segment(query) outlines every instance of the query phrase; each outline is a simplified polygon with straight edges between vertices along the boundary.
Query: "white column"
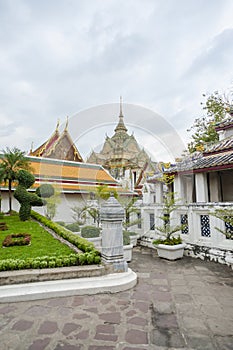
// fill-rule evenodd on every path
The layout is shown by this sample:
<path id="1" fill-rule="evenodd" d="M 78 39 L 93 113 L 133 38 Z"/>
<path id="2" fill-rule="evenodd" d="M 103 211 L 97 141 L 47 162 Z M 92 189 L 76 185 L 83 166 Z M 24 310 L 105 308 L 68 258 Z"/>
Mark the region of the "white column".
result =
<path id="1" fill-rule="evenodd" d="M 208 202 L 208 196 L 207 181 L 206 174 L 204 173 L 199 173 L 195 174 L 196 192 L 196 201 L 199 202 Z"/>
<path id="2" fill-rule="evenodd" d="M 155 185 L 156 201 L 156 203 L 160 203 L 159 204 L 163 203 L 163 186 L 161 182 L 157 182 Z"/>
<path id="3" fill-rule="evenodd" d="M 183 179 L 182 176 L 178 175 L 179 176 L 175 176 L 174 183 L 174 187 L 175 197 L 180 199 L 183 203 L 185 202 L 184 193 Z"/>

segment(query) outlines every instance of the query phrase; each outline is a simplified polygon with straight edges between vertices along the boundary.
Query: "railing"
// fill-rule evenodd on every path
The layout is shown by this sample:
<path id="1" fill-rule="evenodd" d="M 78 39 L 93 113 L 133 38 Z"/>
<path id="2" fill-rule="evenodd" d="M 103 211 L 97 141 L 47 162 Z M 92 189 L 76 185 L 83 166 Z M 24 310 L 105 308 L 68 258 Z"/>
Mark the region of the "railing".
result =
<path id="1" fill-rule="evenodd" d="M 226 232 L 233 231 L 233 227 L 226 225 L 224 221 L 219 219 L 212 215 L 215 209 L 233 209 L 233 203 L 191 203 L 193 204 L 178 206 L 177 209 L 172 213 L 171 220 L 171 224 L 177 225 L 181 224 L 186 224 L 186 228 L 182 231 L 176 233 L 181 236 L 187 247 L 186 252 L 189 255 L 199 255 L 198 257 L 204 258 L 208 257 L 215 260 L 226 263 L 228 260 L 233 262 L 233 240 L 226 237 L 223 233 L 219 232 L 218 228 Z M 151 246 L 152 240 L 158 238 L 158 232 L 153 228 L 161 225 L 161 220 L 157 217 L 161 216 L 163 209 L 162 205 L 156 204 L 154 205 L 145 205 L 141 207 L 143 222 L 143 226 L 141 232 L 141 240 L 142 244 Z M 153 215 L 155 219 L 154 227 L 151 227 L 150 215 Z"/>

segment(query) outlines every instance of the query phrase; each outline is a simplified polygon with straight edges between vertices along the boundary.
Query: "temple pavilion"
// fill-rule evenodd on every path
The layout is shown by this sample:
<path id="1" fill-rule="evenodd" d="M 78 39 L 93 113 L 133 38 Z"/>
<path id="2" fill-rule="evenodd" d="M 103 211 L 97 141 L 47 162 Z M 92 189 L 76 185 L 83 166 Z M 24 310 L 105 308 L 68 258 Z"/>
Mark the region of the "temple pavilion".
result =
<path id="1" fill-rule="evenodd" d="M 120 111 L 118 123 L 115 129 L 112 137 L 106 136 L 106 138 L 102 150 L 98 153 L 93 150 L 87 160 L 88 163 L 100 164 L 106 169 L 107 169 L 112 176 L 121 183 L 124 188 L 140 191 L 142 187 L 142 184 L 148 172 L 154 172 L 155 166 L 144 149 L 141 149 L 133 134 L 129 135 L 128 130 L 124 122 L 124 117 L 122 111 L 122 99 L 120 102 Z"/>
<path id="2" fill-rule="evenodd" d="M 47 158 L 65 160 L 77 162 L 84 162 L 79 152 L 68 131 L 68 116 L 67 121 L 64 130 L 60 135 L 59 128 L 59 120 L 55 130 L 51 137 L 40 146 L 33 151 L 31 148 L 29 155 L 31 156 Z"/>

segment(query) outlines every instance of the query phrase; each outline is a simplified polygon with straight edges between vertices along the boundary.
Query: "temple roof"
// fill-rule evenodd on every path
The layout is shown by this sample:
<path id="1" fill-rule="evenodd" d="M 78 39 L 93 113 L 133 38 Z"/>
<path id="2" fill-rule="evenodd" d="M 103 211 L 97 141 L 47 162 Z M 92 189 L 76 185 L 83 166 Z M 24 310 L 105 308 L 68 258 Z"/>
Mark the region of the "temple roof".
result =
<path id="1" fill-rule="evenodd" d="M 71 161 L 61 160 L 39 157 L 27 156 L 26 158 L 28 159 L 33 170 L 33 174 L 36 179 L 35 183 L 32 188 L 36 188 L 43 183 L 50 183 L 62 193 L 82 193 L 87 194 L 96 190 L 97 186 L 102 185 L 107 185 L 109 189 L 116 190 L 119 194 L 126 195 L 135 195 L 135 193 L 131 191 L 123 189 L 117 181 L 100 165 L 82 163 Z M 2 184 L 1 189 L 7 189 L 6 185 Z"/>
<path id="2" fill-rule="evenodd" d="M 67 120 L 65 128 L 60 135 L 58 128 L 59 128 L 59 121 L 57 124 L 55 131 L 50 138 L 35 150 L 30 150 L 29 156 L 42 157 L 51 158 L 55 159 L 68 160 L 78 162 L 84 162 L 68 131 L 68 118 Z"/>

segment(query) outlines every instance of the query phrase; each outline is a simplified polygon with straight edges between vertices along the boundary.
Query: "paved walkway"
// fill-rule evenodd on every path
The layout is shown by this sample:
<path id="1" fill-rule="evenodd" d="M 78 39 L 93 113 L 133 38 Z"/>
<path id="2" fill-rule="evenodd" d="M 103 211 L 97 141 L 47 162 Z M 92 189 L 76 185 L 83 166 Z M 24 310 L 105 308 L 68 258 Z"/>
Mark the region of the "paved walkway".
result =
<path id="1" fill-rule="evenodd" d="M 167 349 L 210 350 L 233 350 L 233 305 L 232 280 L 233 272 L 226 266 L 185 257 L 184 259 L 175 262 L 171 262 L 154 257 L 148 248 L 135 248 L 130 266 L 138 275 L 138 284 L 133 289 L 115 294 L 103 294 L 88 296 L 75 296 L 34 301 L 0 304 L 0 349 L 5 350 L 132 350 L 163 350 Z"/>

